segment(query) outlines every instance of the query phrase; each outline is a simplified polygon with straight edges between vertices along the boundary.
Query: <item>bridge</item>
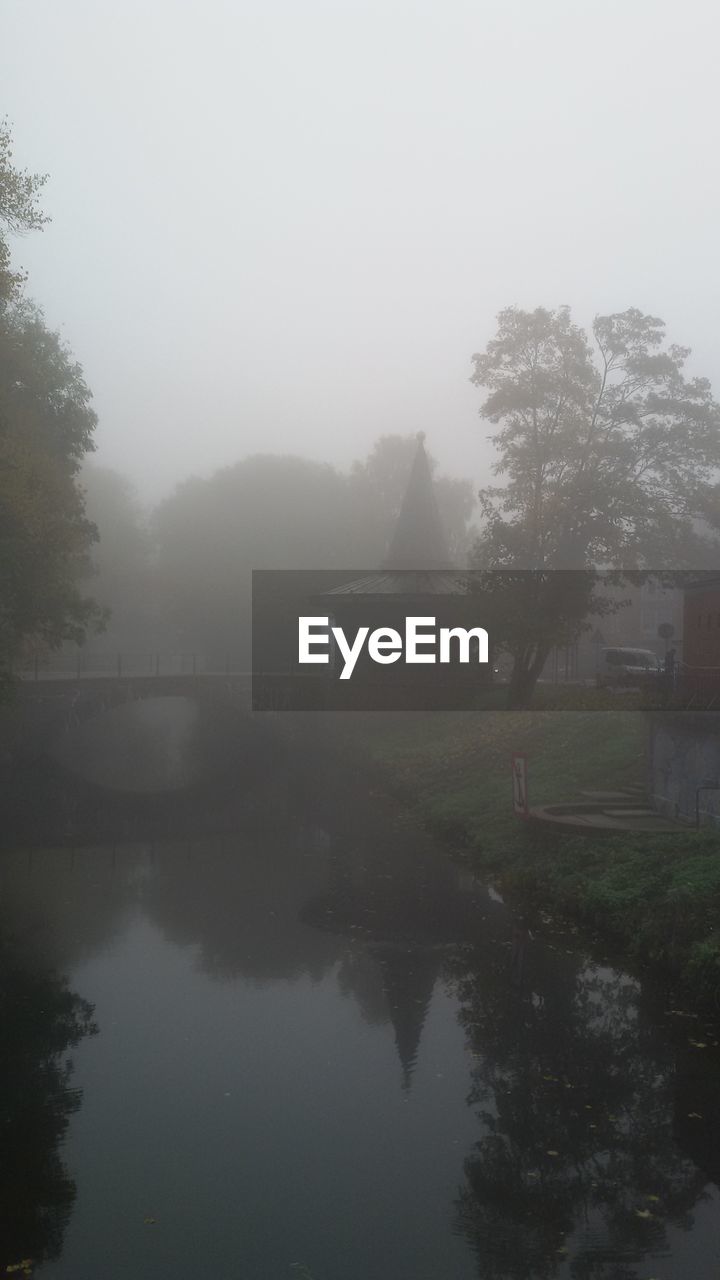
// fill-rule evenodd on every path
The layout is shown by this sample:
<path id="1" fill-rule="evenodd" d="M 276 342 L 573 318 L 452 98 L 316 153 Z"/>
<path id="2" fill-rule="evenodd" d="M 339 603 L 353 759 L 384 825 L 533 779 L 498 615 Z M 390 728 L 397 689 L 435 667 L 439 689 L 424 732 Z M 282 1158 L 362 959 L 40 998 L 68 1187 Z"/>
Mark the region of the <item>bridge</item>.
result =
<path id="1" fill-rule="evenodd" d="M 3 705 L 0 717 L 0 791 L 4 798 L 4 832 L 0 832 L 0 843 L 16 840 L 39 844 L 117 838 L 118 831 L 128 838 L 142 839 L 170 832 L 234 830 L 248 806 L 248 795 L 273 784 L 282 752 L 267 721 L 250 715 L 251 699 L 250 673 L 243 671 L 209 671 L 198 662 L 187 670 L 149 668 L 129 670 L 130 662 L 103 662 L 77 672 L 59 664 L 19 672 L 12 698 Z M 68 762 L 93 751 L 92 743 L 109 741 L 122 757 L 133 755 L 144 740 L 133 735 L 132 719 L 110 723 L 114 712 L 148 700 L 188 699 L 200 706 L 191 746 L 192 780 L 180 789 L 160 786 L 156 789 L 106 785 L 90 771 L 68 767 Z M 107 732 L 98 725 L 98 738 L 84 732 L 84 725 L 108 717 Z M 147 722 L 160 727 L 164 722 L 162 712 Z M 148 738 L 151 763 L 153 737 Z"/>
<path id="2" fill-rule="evenodd" d="M 142 699 L 166 697 L 185 697 L 196 699 L 232 700 L 250 706 L 251 672 L 232 673 L 203 671 L 195 674 L 139 674 L 85 673 L 79 677 L 62 672 L 44 673 L 35 678 L 21 678 L 16 687 L 17 701 L 26 706 L 38 703 L 68 703 L 77 718 L 85 718 L 86 714 L 98 714 L 124 704 Z"/>
<path id="3" fill-rule="evenodd" d="M 87 720 L 140 700 L 181 697 L 197 701 L 228 705 L 241 712 L 249 712 L 251 705 L 251 672 L 231 669 L 230 662 L 225 670 L 208 670 L 199 656 L 153 654 L 142 661 L 135 654 L 82 654 L 82 662 L 73 657 L 54 656 L 42 663 L 36 659 L 15 673 L 16 683 L 12 702 L 5 708 L 0 729 L 0 748 L 12 755 L 18 750 L 35 755 L 44 751 L 49 744 Z"/>

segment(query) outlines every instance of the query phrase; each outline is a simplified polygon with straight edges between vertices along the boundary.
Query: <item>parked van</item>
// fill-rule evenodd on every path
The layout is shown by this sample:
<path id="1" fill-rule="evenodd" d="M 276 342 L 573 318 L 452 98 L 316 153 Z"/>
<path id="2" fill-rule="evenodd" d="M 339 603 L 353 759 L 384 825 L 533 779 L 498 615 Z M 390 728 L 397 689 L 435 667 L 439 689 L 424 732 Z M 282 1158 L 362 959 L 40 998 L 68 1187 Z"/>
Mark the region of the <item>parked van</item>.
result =
<path id="1" fill-rule="evenodd" d="M 618 647 L 613 647 L 600 650 L 597 682 L 599 687 L 628 686 L 636 687 L 659 681 L 663 670 L 663 664 L 652 650 Z"/>

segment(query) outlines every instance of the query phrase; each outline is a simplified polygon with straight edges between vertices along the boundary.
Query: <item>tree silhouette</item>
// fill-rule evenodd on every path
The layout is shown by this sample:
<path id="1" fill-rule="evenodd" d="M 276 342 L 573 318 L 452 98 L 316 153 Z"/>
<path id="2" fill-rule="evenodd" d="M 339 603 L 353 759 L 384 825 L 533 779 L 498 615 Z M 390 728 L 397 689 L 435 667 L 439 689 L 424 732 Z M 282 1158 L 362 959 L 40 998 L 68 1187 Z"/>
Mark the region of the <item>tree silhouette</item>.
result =
<path id="1" fill-rule="evenodd" d="M 37 1263 L 59 1256 L 65 1231 L 77 1190 L 63 1163 L 58 1150 L 71 1116 L 81 1104 L 81 1092 L 71 1086 L 72 1064 L 66 1052 L 83 1038 L 96 1032 L 91 1005 L 69 989 L 66 980 L 52 971 L 37 971 L 21 966 L 6 955 L 0 961 L 0 1020 L 3 1030 L 3 1049 L 0 1065 L 0 1126 L 3 1136 L 3 1156 L 0 1166 L 0 1265 L 3 1271 L 27 1258 Z"/>
<path id="2" fill-rule="evenodd" d="M 572 1276 L 582 1279 L 634 1276 L 633 1263 L 666 1248 L 666 1224 L 690 1228 L 692 1208 L 701 1196 L 707 1176 L 676 1145 L 673 1127 L 676 1067 L 673 1045 L 660 1038 L 643 1009 L 641 987 L 616 971 L 545 949 L 533 959 L 525 990 L 512 989 L 507 968 L 483 961 L 457 974 L 457 989 L 463 1003 L 461 1016 L 475 1060 L 469 1105 L 476 1107 L 485 1132 L 465 1166 L 465 1182 L 457 1203 L 458 1220 L 477 1252 L 479 1275 L 488 1280 L 549 1280 L 569 1258 Z"/>

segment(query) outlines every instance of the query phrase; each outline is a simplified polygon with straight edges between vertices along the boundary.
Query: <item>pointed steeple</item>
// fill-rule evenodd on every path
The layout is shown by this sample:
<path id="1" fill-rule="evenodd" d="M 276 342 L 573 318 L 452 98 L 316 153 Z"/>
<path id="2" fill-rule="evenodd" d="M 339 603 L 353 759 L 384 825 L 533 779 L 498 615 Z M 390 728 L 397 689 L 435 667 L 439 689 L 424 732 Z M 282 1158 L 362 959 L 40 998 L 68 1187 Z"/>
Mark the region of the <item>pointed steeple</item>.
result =
<path id="1" fill-rule="evenodd" d="M 451 564 L 449 552 L 436 501 L 430 468 L 424 446 L 425 435 L 421 431 L 417 436 L 417 447 L 408 483 L 388 553 L 383 568 L 395 570 L 424 570 L 449 568 Z"/>
<path id="2" fill-rule="evenodd" d="M 422 1032 L 439 971 L 438 954 L 433 951 L 422 951 L 409 947 L 381 947 L 375 950 L 375 956 L 380 966 L 402 1074 L 401 1080 L 403 1092 L 408 1092 L 419 1049 Z"/>

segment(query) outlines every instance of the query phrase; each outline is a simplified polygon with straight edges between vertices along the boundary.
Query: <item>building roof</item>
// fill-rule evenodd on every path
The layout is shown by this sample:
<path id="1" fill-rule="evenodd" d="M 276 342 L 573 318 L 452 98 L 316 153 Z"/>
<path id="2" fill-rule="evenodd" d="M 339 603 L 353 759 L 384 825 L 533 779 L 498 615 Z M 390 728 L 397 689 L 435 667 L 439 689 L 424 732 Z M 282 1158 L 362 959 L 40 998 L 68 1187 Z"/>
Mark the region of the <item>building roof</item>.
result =
<path id="1" fill-rule="evenodd" d="M 406 570 L 402 571 L 379 572 L 362 576 L 332 589 L 327 595 L 344 595 L 371 596 L 394 595 L 425 597 L 432 595 L 451 595 L 464 594 L 467 590 L 467 574 L 456 572 Z"/>
<path id="2" fill-rule="evenodd" d="M 683 587 L 686 592 L 691 591 L 701 591 L 720 587 L 720 574 L 711 569 L 706 571 L 687 571 L 686 576 L 683 582 Z"/>

